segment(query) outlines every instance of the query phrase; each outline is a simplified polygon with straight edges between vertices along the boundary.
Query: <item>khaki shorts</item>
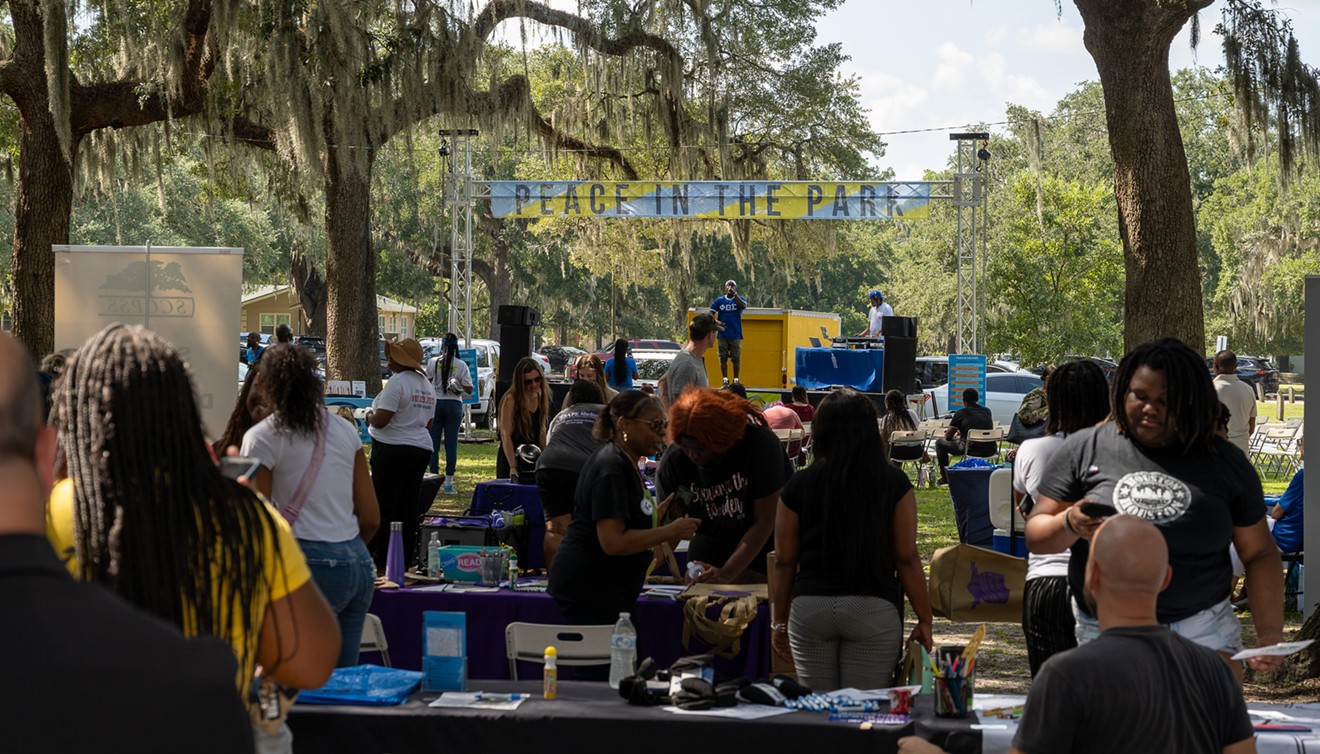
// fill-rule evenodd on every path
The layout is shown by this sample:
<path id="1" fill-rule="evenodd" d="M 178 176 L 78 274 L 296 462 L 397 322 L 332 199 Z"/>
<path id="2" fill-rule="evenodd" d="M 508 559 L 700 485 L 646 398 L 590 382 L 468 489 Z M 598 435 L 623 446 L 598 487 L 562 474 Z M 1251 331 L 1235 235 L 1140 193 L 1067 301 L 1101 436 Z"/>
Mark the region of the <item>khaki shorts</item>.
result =
<path id="1" fill-rule="evenodd" d="M 721 360 L 730 359 L 735 362 L 740 362 L 741 350 L 741 339 L 717 338 L 718 350 L 718 356 Z"/>

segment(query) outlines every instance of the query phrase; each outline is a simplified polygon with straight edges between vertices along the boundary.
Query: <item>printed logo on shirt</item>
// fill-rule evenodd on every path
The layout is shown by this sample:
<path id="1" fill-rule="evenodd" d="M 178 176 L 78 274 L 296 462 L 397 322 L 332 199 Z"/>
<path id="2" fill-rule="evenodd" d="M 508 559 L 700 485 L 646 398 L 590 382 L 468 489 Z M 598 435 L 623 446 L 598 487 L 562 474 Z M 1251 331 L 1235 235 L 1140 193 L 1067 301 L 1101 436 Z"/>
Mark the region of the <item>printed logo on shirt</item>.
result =
<path id="1" fill-rule="evenodd" d="M 1154 471 L 1140 471 L 1127 474 L 1118 481 L 1113 492 L 1114 506 L 1122 513 L 1138 516 L 1154 524 L 1168 523 L 1182 516 L 1188 509 L 1191 498 L 1190 489 L 1181 481 L 1162 472 Z"/>
<path id="2" fill-rule="evenodd" d="M 693 503 L 703 503 L 707 519 L 729 518 L 740 519 L 745 516 L 742 491 L 749 483 L 748 478 L 739 472 L 732 475 L 729 479 L 709 487 L 693 486 Z"/>

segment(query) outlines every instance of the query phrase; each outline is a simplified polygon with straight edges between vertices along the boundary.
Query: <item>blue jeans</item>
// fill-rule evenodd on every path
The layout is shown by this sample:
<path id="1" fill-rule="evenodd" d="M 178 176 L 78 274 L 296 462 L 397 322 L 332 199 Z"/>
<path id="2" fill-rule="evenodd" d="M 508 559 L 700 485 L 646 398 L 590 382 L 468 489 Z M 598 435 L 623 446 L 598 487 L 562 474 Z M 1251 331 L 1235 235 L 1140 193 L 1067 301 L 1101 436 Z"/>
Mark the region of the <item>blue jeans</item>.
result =
<path id="1" fill-rule="evenodd" d="M 369 551 L 361 539 L 356 537 L 348 541 L 334 543 L 298 539 L 299 544 L 305 556 L 314 581 L 321 591 L 338 620 L 341 633 L 341 648 L 337 668 L 357 665 L 363 626 L 372 599 L 375 575 L 375 564 Z"/>
<path id="2" fill-rule="evenodd" d="M 464 411 L 462 401 L 457 400 L 439 399 L 436 403 L 434 420 L 429 430 L 434 449 L 429 462 L 430 473 L 438 473 L 439 450 L 443 439 L 445 454 L 445 476 L 453 476 L 457 461 L 458 435 Z"/>

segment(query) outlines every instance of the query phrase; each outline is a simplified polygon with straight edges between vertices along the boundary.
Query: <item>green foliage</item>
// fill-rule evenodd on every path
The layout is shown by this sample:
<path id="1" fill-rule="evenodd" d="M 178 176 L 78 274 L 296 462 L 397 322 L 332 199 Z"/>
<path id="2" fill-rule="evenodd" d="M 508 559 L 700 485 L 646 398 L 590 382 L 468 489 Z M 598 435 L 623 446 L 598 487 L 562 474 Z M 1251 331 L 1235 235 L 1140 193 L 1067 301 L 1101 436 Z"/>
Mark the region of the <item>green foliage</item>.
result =
<path id="1" fill-rule="evenodd" d="M 1121 246 L 1101 213 L 1113 195 L 1103 184 L 1086 185 L 1050 177 L 1041 182 L 1043 224 L 1036 219 L 1036 183 L 1023 173 L 1007 189 L 1010 219 L 1003 231 L 1003 242 L 992 255 L 988 271 L 988 288 L 996 303 L 987 317 L 988 351 L 1015 353 L 1026 364 L 1055 362 L 1068 355 L 1117 354 L 1121 351 L 1119 330 L 1122 308 L 1123 259 Z"/>

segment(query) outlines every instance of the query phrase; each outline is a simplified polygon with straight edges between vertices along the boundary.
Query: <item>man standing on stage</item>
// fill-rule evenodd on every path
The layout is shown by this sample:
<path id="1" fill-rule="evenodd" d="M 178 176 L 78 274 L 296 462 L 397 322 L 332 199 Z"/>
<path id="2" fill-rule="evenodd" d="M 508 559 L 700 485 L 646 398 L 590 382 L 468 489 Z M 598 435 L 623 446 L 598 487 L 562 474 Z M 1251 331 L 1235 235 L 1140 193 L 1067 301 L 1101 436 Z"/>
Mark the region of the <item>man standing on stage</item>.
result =
<path id="1" fill-rule="evenodd" d="M 720 331 L 717 339 L 719 360 L 724 385 L 729 385 L 728 370 L 728 362 L 733 361 L 733 382 L 739 382 L 742 332 L 741 319 L 742 310 L 747 307 L 747 301 L 737 293 L 737 284 L 733 279 L 725 282 L 725 295 L 713 301 L 710 308 L 720 323 Z"/>
<path id="2" fill-rule="evenodd" d="M 873 289 L 868 294 L 868 298 L 871 305 L 868 311 L 868 327 L 856 334 L 860 337 L 880 337 L 882 320 L 886 316 L 893 316 L 893 311 L 889 304 L 883 302 L 883 292 Z"/>

